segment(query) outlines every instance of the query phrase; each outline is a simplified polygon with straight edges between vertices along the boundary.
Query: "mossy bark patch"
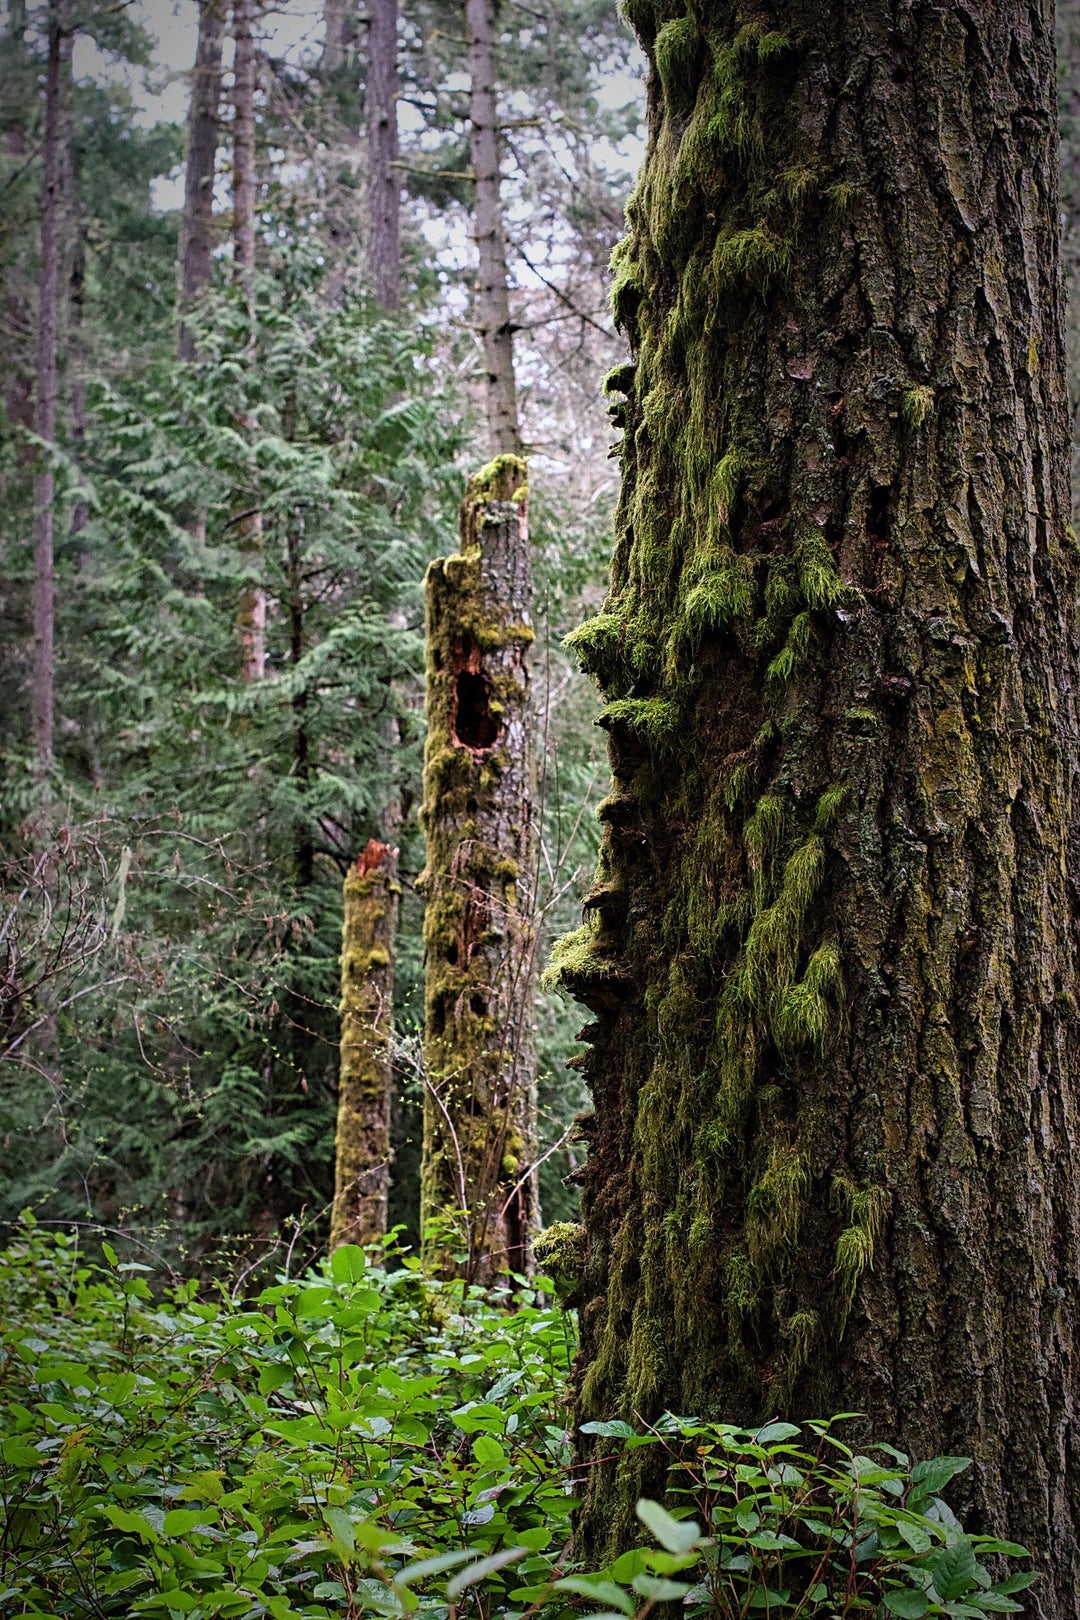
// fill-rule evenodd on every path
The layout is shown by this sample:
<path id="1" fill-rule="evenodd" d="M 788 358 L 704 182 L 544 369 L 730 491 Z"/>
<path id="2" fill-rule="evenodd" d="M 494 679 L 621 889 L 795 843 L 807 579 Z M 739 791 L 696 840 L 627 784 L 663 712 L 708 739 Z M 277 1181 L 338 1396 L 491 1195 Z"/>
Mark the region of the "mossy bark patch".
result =
<path id="1" fill-rule="evenodd" d="M 460 514 L 460 552 L 432 563 L 427 574 L 427 727 L 422 818 L 426 838 L 425 897 L 425 1090 L 421 1196 L 427 1260 L 444 1271 L 460 1270 L 473 1281 L 528 1270 L 536 1217 L 534 1001 L 535 757 L 529 687 L 532 599 L 524 462 L 504 454 L 469 481 Z"/>
<path id="2" fill-rule="evenodd" d="M 399 891 L 396 879 L 397 850 L 373 838 L 345 876 L 343 897 L 344 907 L 341 982 L 342 987 L 339 1086 L 331 1249 L 345 1242 L 360 1244 L 376 1241 L 385 1234 L 391 1153 L 390 1140 L 394 950 Z"/>
<path id="3" fill-rule="evenodd" d="M 1078 1320 L 1076 921 L 1077 553 L 1067 535 L 1066 414 L 1057 237 L 1053 43 L 1046 9 L 1015 0 L 934 9 L 696 0 L 687 8 L 626 0 L 649 61 L 650 146 L 615 262 L 614 306 L 633 355 L 611 378 L 624 470 L 609 600 L 572 640 L 602 688 L 614 781 L 584 927 L 556 950 L 551 973 L 594 1011 L 585 1066 L 595 1101 L 585 1182 L 578 1411 L 582 1418 L 653 1419 L 666 1408 L 742 1423 L 852 1409 L 915 1455 L 970 1454 L 970 1516 L 1031 1545 L 1049 1576 L 1040 1613 L 1077 1615 L 1077 1481 L 1070 1435 Z M 662 1488 L 648 1448 L 588 1469 L 580 1539 L 594 1566 L 638 1535 L 633 1502 Z"/>

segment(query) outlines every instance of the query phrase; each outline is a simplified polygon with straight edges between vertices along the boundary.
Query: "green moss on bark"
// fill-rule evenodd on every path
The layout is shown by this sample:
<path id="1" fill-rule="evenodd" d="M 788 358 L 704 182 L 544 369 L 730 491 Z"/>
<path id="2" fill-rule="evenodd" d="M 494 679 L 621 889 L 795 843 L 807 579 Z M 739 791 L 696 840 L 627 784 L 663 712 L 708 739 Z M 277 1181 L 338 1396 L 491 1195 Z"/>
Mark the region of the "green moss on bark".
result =
<path id="1" fill-rule="evenodd" d="M 429 565 L 425 588 L 427 608 L 427 734 L 422 810 L 428 861 L 419 883 L 425 895 L 425 1095 L 420 1207 L 426 1260 L 433 1268 L 484 1281 L 501 1272 L 528 1270 L 536 1207 L 533 1173 L 535 1100 L 532 1037 L 534 835 L 531 823 L 535 772 L 529 711 L 528 659 L 533 636 L 524 462 L 500 455 L 469 482 L 461 510 L 461 551 Z"/>
<path id="2" fill-rule="evenodd" d="M 1080 1320 L 1071 1255 L 1080 1244 L 1068 1137 L 1079 1112 L 1067 1054 L 1076 1048 L 1075 1009 L 1057 996 L 1075 978 L 1067 852 L 1076 693 L 1075 554 L 1062 544 L 1063 499 L 1052 448 L 1065 434 L 1058 354 L 1052 135 L 986 117 L 1052 89 L 1050 44 L 1030 8 L 995 0 L 972 26 L 1024 49 L 976 51 L 947 8 L 898 21 L 888 10 L 714 1 L 682 11 L 633 0 L 628 10 L 652 59 L 649 159 L 628 209 L 628 239 L 615 251 L 613 305 L 634 357 L 617 381 L 624 473 L 609 601 L 572 644 L 602 686 L 615 786 L 604 806 L 597 912 L 555 952 L 552 974 L 595 1012 L 583 1065 L 597 1102 L 586 1169 L 580 1415 L 654 1418 L 664 1406 L 742 1422 L 861 1405 L 917 1452 L 975 1449 L 980 1503 L 1052 1545 L 1041 1503 L 1064 1502 L 1076 1481 L 1060 1450 L 1078 1361 L 1070 1328 L 1054 1327 L 1063 1370 L 1046 1372 L 1044 1288 L 1062 1288 Z M 634 1498 L 658 1490 L 645 1449 L 589 1469 L 582 1538 L 600 1561 L 635 1535 Z M 1075 1613 L 1075 1568 L 1056 1584 L 1061 1613 Z M 1002 1370 L 1021 1345 L 1026 1375 L 1019 1393 Z M 1023 1502 L 1002 1485 L 1014 1469 L 1032 1483 Z M 1040 177 L 1019 200 L 1018 170 Z"/>
<path id="3" fill-rule="evenodd" d="M 331 1249 L 345 1242 L 364 1244 L 379 1240 L 386 1232 L 390 1158 L 390 1120 L 392 1081 L 393 952 L 399 892 L 396 876 L 396 851 L 372 839 L 359 859 L 351 865 L 344 880 L 341 973 L 341 1023 L 338 1110 L 335 1151 L 335 1191 L 331 1227 Z"/>

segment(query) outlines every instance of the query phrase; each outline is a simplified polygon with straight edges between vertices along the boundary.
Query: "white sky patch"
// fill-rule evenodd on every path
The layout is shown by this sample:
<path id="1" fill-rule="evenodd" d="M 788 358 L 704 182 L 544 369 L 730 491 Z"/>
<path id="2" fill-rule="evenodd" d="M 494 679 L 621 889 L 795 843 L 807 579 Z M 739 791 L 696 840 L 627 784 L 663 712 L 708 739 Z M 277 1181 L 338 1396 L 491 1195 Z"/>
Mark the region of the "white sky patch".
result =
<path id="1" fill-rule="evenodd" d="M 187 114 L 190 72 L 196 53 L 198 14 L 197 0 L 130 0 L 132 18 L 144 25 L 156 44 L 150 69 L 136 68 L 108 57 L 83 35 L 77 38 L 74 66 L 77 79 L 123 84 L 133 99 L 138 125 L 148 128 L 159 122 L 183 123 Z M 260 47 L 272 56 L 297 64 L 317 62 L 322 40 L 322 0 L 289 0 L 289 4 L 261 11 L 257 25 Z M 474 251 L 463 210 L 453 210 L 423 218 L 419 228 L 452 284 L 473 261 Z M 645 60 L 635 43 L 623 58 L 596 69 L 595 88 L 600 105 L 612 112 L 643 100 Z M 612 174 L 635 174 L 644 156 L 644 137 L 632 134 L 617 143 L 600 136 L 591 145 L 592 161 Z M 422 112 L 405 101 L 397 109 L 405 150 L 443 139 L 426 128 Z M 177 211 L 182 205 L 184 184 L 182 166 L 169 175 L 154 180 L 150 203 L 157 212 Z M 529 112 L 527 95 L 512 94 L 503 101 L 506 112 Z M 467 91 L 469 81 L 465 72 L 455 72 L 444 83 L 447 90 Z M 519 286 L 542 285 L 525 265 L 516 267 Z M 557 128 L 548 133 L 552 153 L 570 159 L 569 147 L 561 154 Z M 228 92 L 232 50 L 231 41 L 226 38 L 223 58 Z M 228 207 L 227 184 L 224 176 L 219 206 Z M 465 289 L 458 288 L 464 309 Z"/>

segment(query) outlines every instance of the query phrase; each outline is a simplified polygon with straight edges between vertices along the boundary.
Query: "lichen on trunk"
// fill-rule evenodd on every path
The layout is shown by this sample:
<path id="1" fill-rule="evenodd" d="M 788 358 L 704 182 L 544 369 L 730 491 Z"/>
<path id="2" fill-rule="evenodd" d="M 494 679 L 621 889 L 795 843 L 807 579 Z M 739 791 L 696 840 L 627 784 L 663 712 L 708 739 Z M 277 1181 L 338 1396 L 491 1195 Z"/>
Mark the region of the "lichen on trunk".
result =
<path id="1" fill-rule="evenodd" d="M 960 8 L 631 0 L 627 9 L 649 58 L 650 145 L 615 263 L 614 307 L 634 356 L 608 380 L 623 438 L 623 485 L 609 601 L 572 639 L 603 690 L 614 782 L 584 928 L 556 949 L 552 973 L 594 1011 L 585 1063 L 595 1102 L 585 1183 L 578 1415 L 653 1419 L 666 1408 L 739 1422 L 860 1410 L 874 1433 L 923 1456 L 947 1450 L 975 1458 L 960 1506 L 972 1520 L 1031 1544 L 1050 1576 L 1032 1612 L 1077 1615 L 1077 1483 L 1070 1436 L 1078 1322 L 1076 915 L 1077 551 L 1068 531 L 1066 419 L 1057 234 L 1052 17 L 1043 4 L 988 0 Z M 588 1557 L 601 1560 L 635 1535 L 634 1498 L 663 1488 L 648 1448 L 590 1469 L 580 1535 Z"/>
<path id="2" fill-rule="evenodd" d="M 330 1244 L 332 1250 L 343 1243 L 364 1244 L 377 1241 L 386 1234 L 390 1160 L 390 1124 L 393 1074 L 392 1045 L 395 936 L 400 889 L 397 880 L 397 850 L 372 838 L 345 877 L 341 985 L 342 989 L 338 1109 L 335 1160 L 335 1187 Z"/>
<path id="3" fill-rule="evenodd" d="M 421 1195 L 426 1254 L 433 1265 L 483 1282 L 502 1272 L 527 1272 L 537 1211 L 534 1170 L 535 1118 L 534 992 L 535 764 L 529 693 L 532 599 L 524 462 L 505 454 L 469 481 L 461 511 L 461 551 L 431 564 L 427 576 L 427 727 L 422 818 L 428 847 L 425 874 L 425 1089 Z"/>

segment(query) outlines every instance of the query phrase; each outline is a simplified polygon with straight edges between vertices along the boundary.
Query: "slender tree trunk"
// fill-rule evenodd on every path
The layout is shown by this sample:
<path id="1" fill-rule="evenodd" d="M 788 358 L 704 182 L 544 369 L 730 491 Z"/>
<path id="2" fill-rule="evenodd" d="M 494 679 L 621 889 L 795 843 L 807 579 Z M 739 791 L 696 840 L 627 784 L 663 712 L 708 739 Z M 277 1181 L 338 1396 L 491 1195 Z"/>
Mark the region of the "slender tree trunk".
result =
<path id="1" fill-rule="evenodd" d="M 465 8 L 470 82 L 470 150 L 475 182 L 475 235 L 478 251 L 477 318 L 482 337 L 485 366 L 485 400 L 492 454 L 522 454 L 513 358 L 513 328 L 510 315 L 506 247 L 501 204 L 494 52 L 494 0 L 466 0 Z"/>
<path id="2" fill-rule="evenodd" d="M 225 28 L 225 0 L 200 0 L 197 52 L 192 77 L 188 118 L 184 208 L 181 222 L 179 252 L 179 283 L 181 319 L 178 328 L 178 356 L 183 360 L 195 359 L 194 337 L 182 318 L 183 313 L 209 287 L 212 274 L 214 186 L 218 145 L 223 41 Z"/>
<path id="3" fill-rule="evenodd" d="M 535 766 L 529 696 L 532 597 L 523 461 L 503 455 L 470 481 L 461 510 L 461 554 L 431 563 L 427 577 L 427 737 L 422 818 L 427 842 L 425 938 L 426 1084 L 421 1182 L 421 1216 L 428 1259 L 445 1270 L 453 1269 L 454 1238 L 427 1232 L 432 1218 L 443 1217 L 458 1227 L 468 1280 L 485 1282 L 501 1271 L 528 1271 L 537 1213 L 535 1175 L 535 1065 L 532 1022 L 535 945 L 533 923 Z"/>
<path id="4" fill-rule="evenodd" d="M 347 1242 L 362 1244 L 379 1240 L 386 1232 L 390 1158 L 394 945 L 400 889 L 396 880 L 397 850 L 372 839 L 345 878 L 342 964 L 341 1053 L 336 1150 L 335 1194 L 331 1233 L 331 1249 Z"/>
<path id="5" fill-rule="evenodd" d="M 36 408 L 35 433 L 49 447 L 56 440 L 57 350 L 61 129 L 61 89 L 63 41 L 58 13 L 54 6 L 49 17 L 45 115 Z M 54 549 L 54 477 L 47 450 L 34 481 L 34 572 L 32 614 L 34 644 L 31 699 L 32 737 L 35 774 L 41 782 L 49 776 L 53 760 L 54 696 L 54 620 L 55 598 Z"/>
<path id="6" fill-rule="evenodd" d="M 234 273 L 246 294 L 251 332 L 247 363 L 253 367 L 256 361 L 254 280 L 256 257 L 255 215 L 256 209 L 256 174 L 254 105 L 256 72 L 253 30 L 254 0 L 233 0 L 234 60 Z M 237 548 L 244 571 L 250 576 L 241 589 L 237 617 L 241 646 L 241 677 L 246 682 L 258 681 L 265 675 L 266 594 L 258 576 L 262 569 L 264 542 L 262 513 L 257 502 L 257 472 L 252 464 L 246 505 L 235 522 Z M 254 418 L 246 413 L 240 425 L 248 438 L 255 430 Z"/>
<path id="7" fill-rule="evenodd" d="M 334 72 L 341 68 L 355 49 L 356 41 L 356 0 L 324 0 L 323 10 L 324 28 L 324 38 L 322 54 L 323 71 Z"/>
<path id="8" fill-rule="evenodd" d="M 34 399 L 31 356 L 34 321 L 26 291 L 6 275 L 0 329 L 5 340 L 2 354 L 3 388 L 8 430 L 29 432 L 34 426 Z M 12 67 L 11 89 L 3 123 L 3 148 L 9 159 L 20 166 L 25 159 L 27 147 L 26 122 L 31 92 L 25 40 L 26 17 L 24 0 L 14 0 L 9 7 L 9 48 Z M 19 465 L 25 467 L 33 458 L 33 450 L 24 437 L 17 453 Z M 0 557 L 3 542 L 0 537 Z"/>
<path id="9" fill-rule="evenodd" d="M 978 0 L 963 7 L 820 6 L 777 0 L 748 12 L 724 0 L 659 27 L 649 0 L 634 0 L 633 17 L 650 58 L 650 146 L 617 265 L 615 307 L 636 359 L 611 381 L 626 397 L 622 497 L 609 603 L 576 640 L 604 689 L 614 784 L 586 927 L 557 949 L 553 972 L 595 1012 L 586 1067 L 596 1103 L 585 1179 L 579 1418 L 653 1419 L 666 1408 L 741 1423 L 858 1410 L 870 1431 L 921 1457 L 948 1451 L 976 1459 L 951 1496 L 966 1520 L 1025 1542 L 1049 1577 L 1024 1602 L 1047 1620 L 1080 1614 L 1074 1414 L 1078 1375 L 1077 845 L 1077 548 L 1068 534 L 1068 449 L 1058 237 L 1052 10 L 1040 0 Z M 590 1559 L 603 1558 L 635 1536 L 634 1498 L 662 1488 L 643 1452 L 590 1469 L 580 1534 Z"/>
<path id="10" fill-rule="evenodd" d="M 64 54 L 61 66 L 61 97 L 67 108 L 63 134 L 63 173 L 64 259 L 67 283 L 67 319 L 64 345 L 68 407 L 68 435 L 72 458 L 81 470 L 84 457 L 86 437 L 86 392 L 83 338 L 86 261 L 79 201 L 77 157 L 77 131 L 72 73 L 72 52 L 69 48 Z M 73 506 L 70 531 L 77 544 L 77 567 L 81 572 L 88 563 L 88 554 L 83 543 L 78 540 L 89 520 L 87 503 L 80 499 Z"/>
<path id="11" fill-rule="evenodd" d="M 397 101 L 399 89 L 398 54 L 398 0 L 368 0 L 368 73 L 366 91 L 369 175 L 369 271 L 373 293 L 383 309 L 394 310 L 399 305 L 401 266 L 400 235 L 400 191 L 395 164 L 398 157 Z"/>
<path id="12" fill-rule="evenodd" d="M 302 586 L 302 540 L 298 518 L 295 514 L 287 529 L 287 568 L 290 641 L 290 662 L 295 670 L 300 665 L 304 652 L 304 606 Z M 293 724 L 293 772 L 297 787 L 306 805 L 311 773 L 310 740 L 308 721 L 308 691 L 301 687 L 292 698 Z M 308 887 L 314 879 L 314 848 L 310 818 L 305 807 L 296 842 L 297 880 L 302 887 Z M 292 433 L 287 430 L 286 437 L 292 437 Z"/>

